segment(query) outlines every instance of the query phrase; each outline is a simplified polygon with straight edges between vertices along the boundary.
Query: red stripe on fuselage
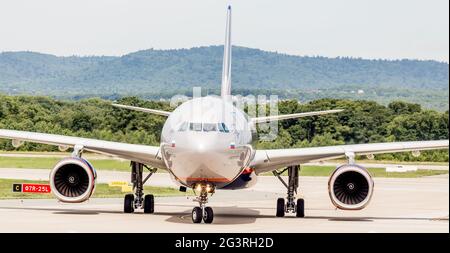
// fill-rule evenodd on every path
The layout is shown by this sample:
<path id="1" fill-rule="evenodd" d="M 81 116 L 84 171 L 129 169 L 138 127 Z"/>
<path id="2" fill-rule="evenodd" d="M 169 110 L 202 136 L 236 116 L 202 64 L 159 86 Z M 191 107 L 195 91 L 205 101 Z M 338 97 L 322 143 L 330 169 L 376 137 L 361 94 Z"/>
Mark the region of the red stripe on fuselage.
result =
<path id="1" fill-rule="evenodd" d="M 180 178 L 181 180 L 186 181 L 197 181 L 214 182 L 220 182 L 225 183 L 233 181 L 227 178 L 199 178 L 189 177 L 187 178 Z"/>

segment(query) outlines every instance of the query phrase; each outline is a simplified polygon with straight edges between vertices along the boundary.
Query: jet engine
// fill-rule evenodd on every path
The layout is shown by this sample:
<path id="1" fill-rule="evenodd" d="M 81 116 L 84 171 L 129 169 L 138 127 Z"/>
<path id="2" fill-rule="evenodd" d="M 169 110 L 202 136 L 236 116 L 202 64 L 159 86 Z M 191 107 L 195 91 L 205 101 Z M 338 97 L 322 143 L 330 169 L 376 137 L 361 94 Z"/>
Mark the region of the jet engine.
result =
<path id="1" fill-rule="evenodd" d="M 50 173 L 50 182 L 51 190 L 56 198 L 63 202 L 76 203 L 87 201 L 92 194 L 95 188 L 96 172 L 92 165 L 84 159 L 80 158 L 65 158 L 57 163 Z"/>
<path id="2" fill-rule="evenodd" d="M 362 166 L 350 164 L 338 166 L 331 176 L 328 183 L 328 189 L 330 198 L 334 206 L 340 209 L 349 210 L 358 210 L 362 209 L 370 202 L 373 192 L 374 182 L 369 172 Z"/>

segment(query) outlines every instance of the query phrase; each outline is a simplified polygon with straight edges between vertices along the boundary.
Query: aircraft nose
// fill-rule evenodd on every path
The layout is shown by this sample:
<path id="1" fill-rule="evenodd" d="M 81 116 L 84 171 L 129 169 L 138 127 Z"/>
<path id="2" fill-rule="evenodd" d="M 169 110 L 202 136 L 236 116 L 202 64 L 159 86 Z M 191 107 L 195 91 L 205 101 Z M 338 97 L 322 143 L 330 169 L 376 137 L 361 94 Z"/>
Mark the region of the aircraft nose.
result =
<path id="1" fill-rule="evenodd" d="M 197 153 L 201 154 L 206 152 L 205 144 L 200 142 L 201 143 L 196 143 L 195 146 L 196 146 L 195 149 L 196 153 Z"/>
<path id="2" fill-rule="evenodd" d="M 216 144 L 217 143 L 215 139 L 210 137 L 211 138 L 200 138 L 192 139 L 191 147 L 193 152 L 197 154 L 203 154 L 214 150 L 217 149 Z"/>
<path id="3" fill-rule="evenodd" d="M 204 154 L 210 152 L 222 151 L 225 148 L 229 147 L 230 141 L 224 138 L 214 134 L 210 133 L 206 134 L 192 133 L 188 133 L 184 136 L 181 136 L 173 141 L 176 143 L 176 149 L 180 152 L 185 152 L 195 154 Z"/>

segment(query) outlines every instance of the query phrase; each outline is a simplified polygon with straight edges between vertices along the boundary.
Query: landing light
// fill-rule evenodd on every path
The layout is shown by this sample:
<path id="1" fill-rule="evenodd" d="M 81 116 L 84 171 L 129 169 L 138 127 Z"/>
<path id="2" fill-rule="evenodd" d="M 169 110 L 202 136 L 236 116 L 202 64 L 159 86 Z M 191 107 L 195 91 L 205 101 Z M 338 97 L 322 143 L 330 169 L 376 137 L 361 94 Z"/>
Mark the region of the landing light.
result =
<path id="1" fill-rule="evenodd" d="M 208 183 L 204 184 L 205 183 L 198 183 L 194 186 L 194 190 L 199 193 L 203 192 L 210 193 L 214 193 L 214 186 Z"/>

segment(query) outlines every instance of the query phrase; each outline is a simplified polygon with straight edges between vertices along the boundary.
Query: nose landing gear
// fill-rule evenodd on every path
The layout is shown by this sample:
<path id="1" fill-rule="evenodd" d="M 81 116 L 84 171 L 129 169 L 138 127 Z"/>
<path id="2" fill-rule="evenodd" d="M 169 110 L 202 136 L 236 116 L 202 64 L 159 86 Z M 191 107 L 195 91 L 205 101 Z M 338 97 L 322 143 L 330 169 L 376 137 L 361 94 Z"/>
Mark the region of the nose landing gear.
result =
<path id="1" fill-rule="evenodd" d="M 197 202 L 198 202 L 200 206 L 198 207 L 194 207 L 192 211 L 192 219 L 193 223 L 200 223 L 203 219 L 203 222 L 208 224 L 213 222 L 214 217 L 214 213 L 212 208 L 211 207 L 207 207 L 206 204 L 208 201 L 208 194 L 212 195 L 215 191 L 214 185 L 213 185 L 206 183 L 196 183 L 193 188 L 195 193 L 198 192 L 198 196 L 193 200 Z"/>
<path id="2" fill-rule="evenodd" d="M 277 204 L 276 217 L 284 217 L 285 213 L 295 213 L 297 217 L 305 217 L 304 208 L 304 199 L 300 198 L 296 200 L 297 190 L 299 185 L 298 180 L 300 168 L 299 164 L 296 166 L 290 166 L 279 172 L 274 170 L 273 173 L 283 184 L 287 189 L 287 204 L 284 198 L 280 198 L 277 200 Z M 288 171 L 288 184 L 280 177 L 283 172 Z"/>
<path id="3" fill-rule="evenodd" d="M 133 213 L 137 209 L 143 208 L 144 213 L 154 213 L 154 197 L 152 194 L 144 195 L 143 191 L 145 182 L 156 172 L 156 169 L 149 168 L 143 164 L 131 161 L 131 168 L 132 171 L 131 176 L 131 181 L 133 185 L 134 194 L 126 194 L 124 201 L 124 213 Z M 143 168 L 146 167 L 151 173 L 143 180 Z"/>
<path id="4" fill-rule="evenodd" d="M 204 223 L 208 224 L 212 223 L 214 216 L 213 209 L 210 207 L 194 207 L 192 211 L 192 219 L 193 223 L 201 223 L 202 219 L 204 222 Z"/>

